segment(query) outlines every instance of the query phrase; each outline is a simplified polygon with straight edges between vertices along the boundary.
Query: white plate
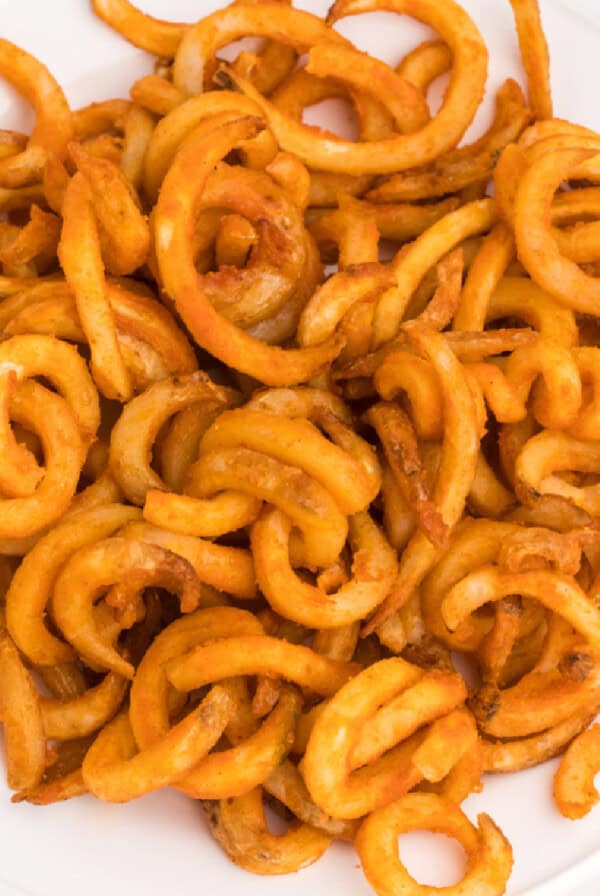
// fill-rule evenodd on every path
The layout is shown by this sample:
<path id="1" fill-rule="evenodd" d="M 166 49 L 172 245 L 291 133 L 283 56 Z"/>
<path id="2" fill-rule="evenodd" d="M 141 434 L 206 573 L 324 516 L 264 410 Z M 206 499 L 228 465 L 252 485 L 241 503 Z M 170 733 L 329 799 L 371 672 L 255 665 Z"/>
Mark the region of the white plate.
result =
<path id="1" fill-rule="evenodd" d="M 350 846 L 338 844 L 316 865 L 293 877 L 262 879 L 240 871 L 230 864 L 207 833 L 199 806 L 172 791 L 156 794 L 125 806 L 106 805 L 87 797 L 44 809 L 12 804 L 0 773 L 0 896 L 97 896 L 133 894 L 183 896 L 199 893 L 227 896 L 298 896 L 343 893 L 347 896 L 369 896 L 370 892 Z M 552 804 L 551 783 L 555 762 L 517 775 L 488 777 L 483 794 L 469 798 L 465 809 L 473 819 L 479 811 L 489 812 L 509 837 L 515 852 L 515 866 L 508 893 L 532 896 L 583 896 L 583 884 L 600 880 L 600 808 L 576 824 L 561 818 Z M 151 58 L 124 43 L 90 13 L 87 0 L 0 0 L 0 33 L 40 57 L 61 81 L 73 105 L 126 94 L 131 81 L 152 69 Z M 596 90 L 600 75 L 600 35 L 590 24 L 565 11 L 555 0 L 541 3 L 552 54 L 556 114 L 600 130 L 600 108 Z M 492 55 L 487 98 L 471 133 L 476 134 L 490 121 L 493 92 L 503 79 L 520 71 L 508 0 L 462 0 L 483 31 Z M 427 33 L 426 29 L 387 13 L 346 20 L 340 28 L 360 46 L 393 63 Z M 414 834 L 402 839 L 403 856 L 412 872 L 431 885 L 446 884 L 457 878 L 461 861 L 450 843 L 426 834 Z M 191 21 L 221 5 L 211 0 L 140 0 L 147 12 Z M 0 84 L 0 126 L 27 127 L 32 118 L 13 92 Z M 326 0 L 300 0 L 295 5 L 323 14 Z"/>

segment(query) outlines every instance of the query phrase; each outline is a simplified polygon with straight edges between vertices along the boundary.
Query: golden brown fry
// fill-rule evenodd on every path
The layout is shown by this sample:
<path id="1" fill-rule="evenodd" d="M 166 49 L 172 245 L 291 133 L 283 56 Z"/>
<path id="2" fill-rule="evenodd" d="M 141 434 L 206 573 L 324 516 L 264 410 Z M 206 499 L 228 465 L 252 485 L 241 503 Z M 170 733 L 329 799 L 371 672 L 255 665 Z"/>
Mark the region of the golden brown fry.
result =
<path id="1" fill-rule="evenodd" d="M 449 676 L 439 682 L 439 693 L 437 699 L 419 701 L 418 693 L 426 694 L 430 684 L 428 674 L 398 658 L 394 658 L 371 665 L 342 687 L 318 716 L 309 738 L 303 763 L 305 781 L 313 799 L 335 818 L 358 818 L 390 803 L 419 783 L 426 775 L 413 763 L 416 752 L 434 735 L 433 728 L 420 731 L 421 727 L 450 711 L 461 699 L 462 682 Z M 453 747 L 446 738 L 446 755 L 452 754 Z"/>
<path id="2" fill-rule="evenodd" d="M 151 469 L 150 462 L 153 445 L 160 428 L 174 414 L 201 401 L 213 407 L 226 404 L 226 395 L 203 372 L 197 372 L 184 377 L 174 377 L 158 382 L 127 404 L 112 431 L 111 437 L 109 461 L 111 472 L 131 502 L 143 505 L 149 487 L 162 489 L 164 485 L 159 476 Z"/>
<path id="3" fill-rule="evenodd" d="M 151 114 L 136 103 L 129 110 L 124 128 L 124 134 L 122 150 L 119 161 L 121 170 L 134 189 L 139 192 L 142 185 L 145 155 L 155 126 L 155 120 Z M 141 255 L 141 249 L 138 244 L 137 248 Z M 139 218 L 136 225 L 140 227 Z M 142 234 L 142 243 L 145 238 Z"/>
<path id="4" fill-rule="evenodd" d="M 378 300 L 374 321 L 373 347 L 377 348 L 397 336 L 404 314 L 415 291 L 428 269 L 467 237 L 487 231 L 494 225 L 497 215 L 494 200 L 485 199 L 470 203 L 444 216 L 412 243 L 406 252 L 398 253 L 391 265 L 396 281 L 395 285 L 386 291 Z"/>
<path id="5" fill-rule="evenodd" d="M 399 486 L 403 492 L 406 503 L 415 510 L 419 527 L 434 545 L 440 547 L 444 545 L 447 537 L 447 528 L 437 508 L 431 498 L 427 475 L 420 457 L 416 434 L 409 417 L 398 407 L 392 404 L 378 403 L 370 408 L 365 418 L 376 430 L 389 466 Z"/>
<path id="6" fill-rule="evenodd" d="M 10 406 L 10 417 L 39 435 L 43 449 L 45 465 L 45 473 L 37 488 L 24 496 L 12 498 L 3 498 L 0 502 L 0 536 L 7 539 L 20 539 L 41 533 L 50 524 L 57 521 L 66 510 L 75 492 L 83 463 L 86 443 L 74 413 L 65 399 L 30 378 L 21 383 L 12 396 Z"/>
<path id="7" fill-rule="evenodd" d="M 514 241 L 511 231 L 503 222 L 499 222 L 484 240 L 472 264 L 462 291 L 459 304 L 453 323 L 453 330 L 472 330 L 483 329 L 492 297 L 515 254 Z"/>
<path id="8" fill-rule="evenodd" d="M 589 723 L 592 719 L 588 711 L 584 714 L 575 714 L 566 720 L 543 732 L 526 738 L 504 741 L 492 741 L 483 739 L 484 771 L 502 773 L 518 771 L 544 762 L 560 753 Z"/>
<path id="9" fill-rule="evenodd" d="M 7 187 L 23 186 L 38 181 L 48 156 L 55 153 L 60 159 L 65 156 L 68 142 L 72 139 L 73 127 L 71 112 L 63 92 L 46 67 L 32 56 L 5 39 L 0 39 L 0 73 L 33 105 L 36 115 L 35 127 L 26 147 L 19 152 L 0 158 L 0 186 Z"/>
<path id="10" fill-rule="evenodd" d="M 408 331 L 411 339 L 432 364 L 439 379 L 439 386 L 445 402 L 444 438 L 433 498 L 445 524 L 452 528 L 461 516 L 466 498 L 474 477 L 479 449 L 479 437 L 473 399 L 463 372 L 444 337 L 414 324 Z M 402 557 L 396 584 L 383 604 L 368 622 L 364 630 L 365 634 L 371 633 L 405 603 L 430 570 L 436 558 L 436 549 L 422 532 L 417 532 L 412 537 Z"/>
<path id="11" fill-rule="evenodd" d="M 121 535 L 158 545 L 186 559 L 193 567 L 200 581 L 238 598 L 251 599 L 256 596 L 256 586 L 254 565 L 251 555 L 246 549 L 223 545 L 173 531 L 177 526 L 165 530 L 147 523 L 135 522 L 128 525 L 121 531 Z"/>
<path id="12" fill-rule="evenodd" d="M 453 149 L 437 158 L 429 168 L 409 170 L 392 176 L 367 194 L 367 198 L 374 202 L 401 202 L 430 199 L 454 193 L 481 181 L 485 184 L 491 177 L 499 153 L 509 144 L 518 138 L 530 119 L 530 114 L 520 87 L 514 80 L 508 79 L 497 92 L 495 118 L 488 132 L 476 142 L 459 149 Z"/>
<path id="13" fill-rule="evenodd" d="M 253 636 L 228 637 L 223 644 L 212 642 L 199 646 L 188 654 L 170 661 L 166 669 L 169 680 L 180 690 L 189 691 L 200 687 L 205 683 L 239 675 L 267 674 L 282 677 L 326 696 L 331 695 L 355 674 L 358 668 L 356 664 L 339 662 L 317 654 L 309 648 L 261 635 Z"/>
<path id="14" fill-rule="evenodd" d="M 487 815 L 481 814 L 478 818 L 478 828 L 474 827 L 460 809 L 448 800 L 433 794 L 409 794 L 388 806 L 371 814 L 362 824 L 355 841 L 363 869 L 378 896 L 389 896 L 402 891 L 411 896 L 424 896 L 430 888 L 416 882 L 403 865 L 398 854 L 397 835 L 416 829 L 435 831 L 457 839 L 469 857 L 466 874 L 458 885 L 464 896 L 473 896 L 484 892 L 494 896 L 502 896 L 513 865 L 512 848 L 501 831 Z"/>
<path id="15" fill-rule="evenodd" d="M 122 538 L 108 538 L 80 548 L 68 560 L 55 582 L 52 603 L 52 611 L 58 625 L 68 641 L 88 659 L 97 663 L 100 668 L 113 670 L 127 678 L 133 678 L 133 665 L 123 658 L 98 626 L 94 613 L 94 602 L 99 591 L 115 586 L 109 594 L 115 607 L 127 609 L 130 602 L 139 600 L 144 589 L 151 586 L 162 587 L 178 595 L 182 612 L 190 612 L 196 608 L 201 598 L 200 584 L 190 564 L 182 558 L 156 545 Z"/>
<path id="16" fill-rule="evenodd" d="M 311 628 L 329 629 L 347 625 L 362 618 L 374 610 L 387 594 L 393 582 L 397 569 L 394 553 L 382 534 L 365 511 L 350 518 L 349 537 L 353 552 L 352 578 L 333 593 L 327 593 L 305 582 L 293 572 L 289 558 L 290 520 L 279 510 L 268 510 L 252 526 L 251 541 L 258 584 L 272 608 L 287 618 L 301 623 Z"/>
<path id="17" fill-rule="evenodd" d="M 375 215 L 369 206 L 351 197 L 340 196 L 338 209 L 327 213 L 316 220 L 310 228 L 312 234 L 320 248 L 321 256 L 324 261 L 333 261 L 335 252 L 331 256 L 329 248 L 332 243 L 337 249 L 339 270 L 345 270 L 352 266 L 378 263 L 378 254 L 379 232 Z"/>
<path id="18" fill-rule="evenodd" d="M 81 738 L 103 727 L 117 712 L 124 698 L 127 688 L 127 680 L 114 673 L 108 673 L 100 684 L 67 701 L 51 698 L 41 697 L 41 707 L 44 729 L 47 738 L 53 740 L 68 740 Z"/>
<path id="19" fill-rule="evenodd" d="M 123 276 L 131 273 L 141 266 L 147 258 L 150 247 L 150 234 L 147 221 L 141 213 L 132 189 L 126 178 L 112 162 L 89 155 L 81 145 L 73 143 L 69 145 L 70 155 L 88 185 L 98 226 L 98 232 L 105 266 L 114 275 Z"/>
<path id="20" fill-rule="evenodd" d="M 93 212 L 90 191 L 82 174 L 78 173 L 70 181 L 65 196 L 63 208 L 63 225 L 59 250 L 59 257 L 68 282 L 74 293 L 80 319 L 92 351 L 92 367 L 95 379 L 105 397 L 127 400 L 132 394 L 131 379 L 125 364 L 118 344 L 114 319 L 106 293 L 106 284 L 97 225 Z"/>
<path id="21" fill-rule="evenodd" d="M 34 805 L 46 805 L 80 796 L 87 792 L 81 772 L 81 765 L 94 737 L 87 737 L 77 741 L 68 741 L 61 744 L 57 747 L 55 761 L 46 769 L 41 782 L 37 786 L 13 795 L 12 802 L 18 802 L 24 800 Z"/>
<path id="22" fill-rule="evenodd" d="M 93 8 L 95 13 L 132 43 L 144 50 L 162 57 L 168 57 L 173 56 L 183 37 L 188 26 L 182 24 L 160 20 L 143 13 L 127 0 L 93 0 Z"/>
<path id="23" fill-rule="evenodd" d="M 500 572 L 496 567 L 489 565 L 476 570 L 454 586 L 447 594 L 442 603 L 441 614 L 449 630 L 454 631 L 478 608 L 486 603 L 499 600 L 511 594 L 519 594 L 534 598 L 544 606 L 566 619 L 580 635 L 594 647 L 600 645 L 600 612 L 570 577 L 547 571 L 512 573 Z"/>
<path id="24" fill-rule="evenodd" d="M 46 764 L 46 740 L 39 698 L 33 679 L 21 660 L 17 648 L 5 630 L 0 635 L 0 718 L 2 722 L 6 749 L 7 776 L 9 785 L 13 790 L 25 790 L 35 787 L 41 780 Z"/>
<path id="25" fill-rule="evenodd" d="M 167 79 L 157 74 L 143 76 L 134 82 L 130 89 L 130 96 L 134 102 L 151 113 L 160 117 L 164 117 L 185 100 L 186 96 Z"/>
<path id="26" fill-rule="evenodd" d="M 232 447 L 210 451 L 202 455 L 195 466 L 200 494 L 207 497 L 216 493 L 230 490 L 240 492 L 258 500 L 271 502 L 289 516 L 302 533 L 303 565 L 310 567 L 328 566 L 337 558 L 345 543 L 348 531 L 347 519 L 329 490 L 302 469 L 282 462 L 257 451 L 241 447 Z"/>
<path id="27" fill-rule="evenodd" d="M 340 77 L 340 72 L 344 72 L 344 82 L 359 90 L 369 93 L 373 90 L 373 84 L 377 84 L 377 100 L 383 104 L 391 114 L 397 131 L 404 134 L 409 134 L 418 131 L 426 125 L 430 117 L 426 101 L 422 93 L 410 83 L 397 74 L 388 66 L 365 53 L 361 53 L 355 49 L 335 43 L 320 43 L 309 51 L 306 71 L 321 78 Z"/>
<path id="28" fill-rule="evenodd" d="M 597 281 L 584 272 L 572 261 L 561 254 L 546 220 L 555 191 L 575 166 L 595 156 L 595 151 L 574 148 L 548 152 L 532 164 L 519 180 L 515 202 L 515 233 L 519 258 L 536 283 L 553 295 L 568 308 L 584 313 L 597 314 L 600 291 Z"/>
<path id="29" fill-rule="evenodd" d="M 198 706 L 168 732 L 162 740 L 138 753 L 127 713 L 122 713 L 104 728 L 86 755 L 82 767 L 83 780 L 88 790 L 101 799 L 111 802 L 125 802 L 174 782 L 197 764 L 217 742 L 232 714 L 234 705 L 227 691 L 216 685 Z"/>
<path id="30" fill-rule="evenodd" d="M 515 19 L 522 59 L 527 77 L 529 98 L 531 109 L 536 119 L 551 119 L 553 115 L 550 79 L 548 46 L 545 39 L 538 0 L 510 0 Z"/>
<path id="31" fill-rule="evenodd" d="M 408 11 L 403 0 L 368 0 L 357 2 L 334 3 L 328 18 L 330 25 L 345 16 L 382 8 L 402 13 L 408 12 L 436 29 L 452 49 L 454 62 L 452 79 L 441 110 L 435 118 L 414 134 L 395 136 L 365 144 L 329 138 L 322 133 L 317 134 L 286 116 L 254 90 L 252 85 L 231 72 L 223 73 L 220 79 L 221 87 L 232 84 L 258 103 L 282 148 L 295 153 L 310 167 L 335 173 L 378 174 L 407 169 L 431 160 L 455 144 L 467 127 L 479 102 L 479 90 L 473 90 L 474 82 L 482 82 L 487 63 L 487 54 L 475 25 L 459 6 L 449 0 L 442 5 L 428 0 L 411 3 Z M 204 55 L 192 41 L 190 32 L 187 52 L 178 54 L 175 70 L 182 59 L 191 67 L 192 47 L 196 57 Z M 201 83 L 196 73 L 194 83 Z"/>
<path id="32" fill-rule="evenodd" d="M 344 513 L 353 514 L 364 510 L 376 495 L 379 484 L 378 477 L 372 475 L 376 462 L 368 445 L 333 415 L 322 411 L 314 421 L 321 424 L 331 441 L 310 420 L 292 419 L 284 414 L 244 408 L 223 412 L 204 435 L 201 444 L 201 453 L 240 446 L 259 452 L 304 471 L 309 476 L 326 488 Z"/>
<path id="33" fill-rule="evenodd" d="M 287 874 L 308 866 L 319 859 L 331 844 L 331 837 L 318 829 L 305 824 L 294 824 L 285 834 L 275 835 L 270 832 L 264 812 L 261 789 L 257 788 L 249 793 L 233 799 L 204 803 L 210 831 L 233 862 L 240 867 L 251 872 L 264 875 Z"/>
<path id="34" fill-rule="evenodd" d="M 243 3 L 229 5 L 199 20 L 196 25 L 188 30 L 175 56 L 173 79 L 176 86 L 190 95 L 201 93 L 209 85 L 214 69 L 214 58 L 221 47 L 244 36 L 252 35 L 274 39 L 284 43 L 302 53 L 317 43 L 332 42 L 345 46 L 348 42 L 318 17 L 277 2 Z"/>
<path id="35" fill-rule="evenodd" d="M 157 255 L 166 290 L 173 298 L 186 323 L 200 344 L 218 357 L 250 375 L 258 374 L 263 381 L 276 385 L 290 384 L 310 378 L 340 351 L 340 343 L 334 339 L 314 348 L 284 350 L 269 346 L 250 336 L 216 312 L 204 291 L 199 287 L 197 274 L 186 236 L 193 217 L 196 201 L 201 195 L 211 168 L 242 140 L 255 135 L 261 126 L 256 119 L 242 118 L 223 126 L 208 137 L 201 133 L 188 139 L 170 169 L 160 194 L 154 221 Z M 198 177 L 198 152 L 206 157 L 203 177 Z M 183 193 L 182 189 L 192 181 L 196 184 L 196 197 Z"/>
<path id="36" fill-rule="evenodd" d="M 396 72 L 416 86 L 425 93 L 432 82 L 451 68 L 452 62 L 452 54 L 449 47 L 440 39 L 426 41 L 407 54 L 396 67 Z"/>
<path id="37" fill-rule="evenodd" d="M 192 132 L 201 125 L 209 132 L 219 124 L 249 115 L 254 116 L 260 115 L 260 108 L 246 97 L 226 91 L 220 91 L 191 98 L 175 107 L 157 126 L 149 142 L 144 162 L 144 175 L 143 180 L 144 190 L 149 199 L 155 201 L 166 173 L 178 149 Z M 240 150 L 256 162 L 261 162 L 258 167 L 274 160 L 277 153 L 277 145 L 269 131 L 263 128 L 240 143 Z"/>
<path id="38" fill-rule="evenodd" d="M 580 441 L 565 433 L 545 430 L 527 441 L 520 451 L 515 464 L 516 490 L 524 505 L 533 506 L 542 495 L 557 495 L 565 498 L 577 507 L 595 516 L 597 512 L 599 493 L 598 486 L 594 484 L 580 486 L 573 484 L 556 474 L 568 470 L 590 473 L 596 472 L 600 459 L 600 444 L 595 441 Z"/>
<path id="39" fill-rule="evenodd" d="M 593 782 L 598 765 L 600 726 L 595 725 L 582 733 L 571 743 L 562 759 L 554 780 L 554 797 L 561 814 L 572 819 L 583 817 L 588 813 L 599 798 Z"/>
<path id="40" fill-rule="evenodd" d="M 43 211 L 35 204 L 30 207 L 30 219 L 27 224 L 20 228 L 14 238 L 7 244 L 0 246 L 0 261 L 6 266 L 15 266 L 35 262 L 37 268 L 42 268 L 42 272 L 47 269 L 47 263 L 55 259 L 60 233 L 60 221 L 55 215 Z"/>

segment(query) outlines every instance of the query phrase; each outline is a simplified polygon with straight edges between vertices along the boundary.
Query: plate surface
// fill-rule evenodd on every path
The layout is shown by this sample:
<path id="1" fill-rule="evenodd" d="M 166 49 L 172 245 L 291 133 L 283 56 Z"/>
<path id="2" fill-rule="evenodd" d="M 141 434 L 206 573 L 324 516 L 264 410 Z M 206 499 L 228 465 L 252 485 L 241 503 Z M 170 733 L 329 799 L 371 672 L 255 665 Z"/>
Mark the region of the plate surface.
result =
<path id="1" fill-rule="evenodd" d="M 171 790 L 155 794 L 125 806 L 106 805 L 87 797 L 44 809 L 12 804 L 0 769 L 0 896 L 123 896 L 129 894 L 184 896 L 199 893 L 235 896 L 323 896 L 330 893 L 364 896 L 371 894 L 351 847 L 336 844 L 318 864 L 292 877 L 265 879 L 246 874 L 233 867 L 208 835 L 199 806 Z M 487 777 L 483 793 L 470 798 L 464 806 L 471 819 L 484 810 L 500 824 L 514 847 L 515 865 L 508 896 L 557 896 L 595 894 L 600 877 L 600 808 L 576 824 L 561 818 L 552 805 L 551 784 L 555 762 L 517 775 Z M 133 79 L 152 70 L 152 58 L 128 45 L 92 16 L 87 0 L 0 0 L 0 33 L 43 59 L 63 85 L 73 106 L 113 96 L 125 96 Z M 541 0 L 552 55 L 555 114 L 600 130 L 600 109 L 595 88 L 600 78 L 600 32 L 553 0 Z M 508 0 L 461 0 L 481 28 L 490 50 L 491 63 L 487 97 L 469 136 L 477 136 L 491 119 L 494 92 L 505 77 L 521 73 Z M 406 19 L 382 13 L 348 19 L 339 28 L 362 48 L 393 63 L 428 34 L 427 30 Z M 425 833 L 402 837 L 402 854 L 410 870 L 423 882 L 436 886 L 453 883 L 460 875 L 461 860 L 452 843 Z M 222 5 L 212 0 L 140 0 L 139 5 L 151 14 L 190 21 Z M 0 122 L 2 127 L 30 127 L 31 115 L 10 88 L 0 83 Z M 321 14 L 327 9 L 327 0 L 296 0 L 295 5 Z"/>

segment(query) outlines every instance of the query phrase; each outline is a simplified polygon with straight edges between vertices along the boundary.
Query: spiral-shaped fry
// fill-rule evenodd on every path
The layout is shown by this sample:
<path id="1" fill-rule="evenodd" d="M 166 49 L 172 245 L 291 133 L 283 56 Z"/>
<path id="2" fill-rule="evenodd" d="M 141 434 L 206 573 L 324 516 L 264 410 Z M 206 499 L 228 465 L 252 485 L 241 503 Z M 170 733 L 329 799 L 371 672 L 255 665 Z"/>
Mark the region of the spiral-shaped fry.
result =
<path id="1" fill-rule="evenodd" d="M 444 738 L 444 770 L 429 765 L 425 757 L 431 746 L 431 740 L 440 736 L 433 725 L 429 732 L 419 730 L 450 712 L 465 699 L 464 684 L 460 677 L 432 672 L 423 674 L 420 669 L 397 658 L 376 663 L 356 676 L 340 690 L 321 712 L 311 732 L 303 762 L 303 773 L 312 798 L 336 818 L 358 818 L 398 798 L 426 778 L 439 781 L 470 746 L 475 736 L 474 724 L 465 717 L 465 726 L 454 742 Z M 330 739 L 333 729 L 336 733 L 335 743 Z M 430 696 L 421 700 L 426 691 Z"/>
<path id="2" fill-rule="evenodd" d="M 115 585 L 120 591 L 112 590 L 109 595 L 115 608 L 127 610 L 131 605 L 134 609 L 145 587 L 157 586 L 178 594 L 182 610 L 187 613 L 196 608 L 201 597 L 200 584 L 190 564 L 182 558 L 156 545 L 122 538 L 108 538 L 78 549 L 65 564 L 55 583 L 52 601 L 53 616 L 67 640 L 83 654 L 102 668 L 112 670 L 128 678 L 133 676 L 133 665 L 121 656 L 101 629 L 94 614 L 94 603 L 98 595 Z M 128 578 L 122 582 L 125 572 Z"/>
<path id="3" fill-rule="evenodd" d="M 362 825 L 357 835 L 357 848 L 365 874 L 379 896 L 391 896 L 401 888 L 411 896 L 424 896 L 430 888 L 416 882 L 408 872 L 398 856 L 397 838 L 399 834 L 418 829 L 440 832 L 459 841 L 469 857 L 468 869 L 460 885 L 465 896 L 486 892 L 494 896 L 502 896 L 513 865 L 512 849 L 502 832 L 487 815 L 481 814 L 478 818 L 478 828 L 474 827 L 463 812 L 448 800 L 431 794 L 409 794 L 396 802 L 371 814 Z"/>

